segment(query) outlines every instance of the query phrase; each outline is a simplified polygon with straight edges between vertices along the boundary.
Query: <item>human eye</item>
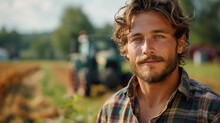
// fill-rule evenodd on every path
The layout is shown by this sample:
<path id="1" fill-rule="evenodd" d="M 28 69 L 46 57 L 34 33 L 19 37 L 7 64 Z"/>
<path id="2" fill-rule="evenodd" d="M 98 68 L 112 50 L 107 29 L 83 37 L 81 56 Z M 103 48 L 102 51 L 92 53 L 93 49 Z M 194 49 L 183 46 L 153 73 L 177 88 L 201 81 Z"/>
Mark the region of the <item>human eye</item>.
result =
<path id="1" fill-rule="evenodd" d="M 141 41 L 141 38 L 135 38 L 132 40 L 136 42 Z"/>
<path id="2" fill-rule="evenodd" d="M 130 43 L 131 42 L 137 43 L 142 41 L 142 38 L 140 37 L 134 37 L 130 39 Z"/>
<path id="3" fill-rule="evenodd" d="M 166 37 L 162 35 L 161 35 L 156 35 L 155 38 L 158 39 L 162 39 Z"/>

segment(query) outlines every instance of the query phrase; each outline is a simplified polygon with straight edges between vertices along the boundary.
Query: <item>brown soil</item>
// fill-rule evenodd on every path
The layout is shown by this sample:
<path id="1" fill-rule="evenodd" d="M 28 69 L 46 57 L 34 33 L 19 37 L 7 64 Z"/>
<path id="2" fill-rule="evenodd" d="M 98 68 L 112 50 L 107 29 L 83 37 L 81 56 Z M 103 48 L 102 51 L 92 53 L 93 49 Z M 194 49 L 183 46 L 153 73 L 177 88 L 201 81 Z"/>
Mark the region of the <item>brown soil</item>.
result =
<path id="1" fill-rule="evenodd" d="M 44 74 L 42 70 L 38 70 L 29 75 L 24 77 L 19 85 L 10 88 L 10 89 L 4 96 L 3 100 L 0 106 L 0 123 L 12 123 L 17 122 L 15 123 L 31 122 L 36 120 L 40 120 L 43 122 L 52 123 L 56 120 L 57 120 L 58 115 L 58 111 L 56 107 L 51 104 L 50 100 L 43 96 L 41 92 L 41 86 L 39 81 L 43 76 Z"/>

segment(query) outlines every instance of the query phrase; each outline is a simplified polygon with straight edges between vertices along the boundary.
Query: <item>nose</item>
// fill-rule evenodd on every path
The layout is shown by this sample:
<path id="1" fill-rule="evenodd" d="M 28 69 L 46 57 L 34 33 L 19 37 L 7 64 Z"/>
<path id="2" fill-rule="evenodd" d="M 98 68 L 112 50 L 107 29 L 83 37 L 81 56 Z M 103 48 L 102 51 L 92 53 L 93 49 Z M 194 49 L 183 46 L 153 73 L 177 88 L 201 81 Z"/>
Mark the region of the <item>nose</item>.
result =
<path id="1" fill-rule="evenodd" d="M 155 53 L 154 42 L 152 40 L 145 38 L 145 39 L 142 46 L 142 54 L 145 55 L 151 55 Z"/>

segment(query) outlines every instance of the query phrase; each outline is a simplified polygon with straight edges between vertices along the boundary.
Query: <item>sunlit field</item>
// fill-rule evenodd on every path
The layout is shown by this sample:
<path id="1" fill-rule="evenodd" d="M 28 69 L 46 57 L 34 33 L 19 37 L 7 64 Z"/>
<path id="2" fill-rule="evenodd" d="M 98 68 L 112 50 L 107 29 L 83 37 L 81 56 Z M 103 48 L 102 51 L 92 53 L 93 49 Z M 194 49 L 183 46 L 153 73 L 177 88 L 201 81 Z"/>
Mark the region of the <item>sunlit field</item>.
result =
<path id="1" fill-rule="evenodd" d="M 1 101 L 0 106 L 0 123 L 3 122 L 13 121 L 18 123 L 26 120 L 35 122 L 39 123 L 43 122 L 52 123 L 56 122 L 65 123 L 70 123 L 74 122 L 81 123 L 91 123 L 95 122 L 98 112 L 100 108 L 108 97 L 116 91 L 107 91 L 107 89 L 100 89 L 104 86 L 92 86 L 92 93 L 93 93 L 91 97 L 79 97 L 77 94 L 72 97 L 68 96 L 67 92 L 68 80 L 68 61 L 17 61 L 15 62 L 0 62 L 0 77 L 6 79 L 0 79 L 0 86 L 2 91 L 5 87 L 5 90 L 0 92 Z M 194 67 L 191 61 L 187 61 L 187 63 L 184 67 L 188 72 L 191 77 L 200 82 L 203 83 L 218 93 L 220 93 L 220 65 L 218 64 L 205 63 L 198 67 Z M 129 71 L 129 66 L 126 62 L 123 67 L 123 71 Z M 102 94 L 97 93 L 96 90 L 103 91 Z M 7 110 L 6 108 L 11 108 Z"/>
<path id="2" fill-rule="evenodd" d="M 188 73 L 190 77 L 191 78 L 200 82 L 204 84 L 215 91 L 215 92 L 220 93 L 220 64 L 216 64 L 208 63 L 209 62 L 205 63 L 202 63 L 202 65 L 198 67 L 194 66 L 192 62 L 193 61 L 187 61 L 185 66 L 184 67 Z"/>

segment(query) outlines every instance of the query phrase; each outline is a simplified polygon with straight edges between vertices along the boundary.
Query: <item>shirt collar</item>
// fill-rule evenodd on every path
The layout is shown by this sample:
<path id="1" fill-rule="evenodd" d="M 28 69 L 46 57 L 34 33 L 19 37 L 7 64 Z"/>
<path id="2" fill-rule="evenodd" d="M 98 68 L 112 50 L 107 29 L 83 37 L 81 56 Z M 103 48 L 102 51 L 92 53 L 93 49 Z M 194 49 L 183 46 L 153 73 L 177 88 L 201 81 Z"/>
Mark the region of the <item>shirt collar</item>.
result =
<path id="1" fill-rule="evenodd" d="M 179 86 L 177 88 L 178 91 L 184 94 L 187 98 L 187 100 L 190 96 L 189 89 L 190 89 L 190 85 L 189 80 L 190 80 L 188 75 L 184 68 L 180 67 L 179 68 L 179 72 L 181 75 Z M 127 87 L 127 91 L 124 93 L 128 95 L 128 97 L 134 97 L 135 95 L 134 89 L 139 85 L 138 80 L 137 82 L 137 77 L 134 75 L 133 75 L 129 82 Z"/>
<path id="2" fill-rule="evenodd" d="M 127 86 L 127 91 L 124 93 L 128 95 L 128 97 L 134 97 L 135 95 L 135 91 L 134 90 L 139 84 L 136 76 L 134 74 L 129 81 L 128 85 Z"/>
<path id="3" fill-rule="evenodd" d="M 187 100 L 190 96 L 189 89 L 190 91 L 190 80 L 188 75 L 184 68 L 180 67 L 179 68 L 180 73 L 181 71 L 180 75 L 181 74 L 180 82 L 178 88 L 177 88 L 179 92 L 183 93 L 187 98 Z"/>

